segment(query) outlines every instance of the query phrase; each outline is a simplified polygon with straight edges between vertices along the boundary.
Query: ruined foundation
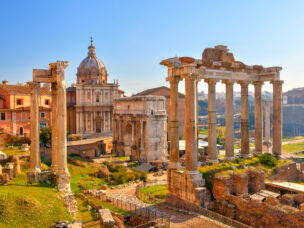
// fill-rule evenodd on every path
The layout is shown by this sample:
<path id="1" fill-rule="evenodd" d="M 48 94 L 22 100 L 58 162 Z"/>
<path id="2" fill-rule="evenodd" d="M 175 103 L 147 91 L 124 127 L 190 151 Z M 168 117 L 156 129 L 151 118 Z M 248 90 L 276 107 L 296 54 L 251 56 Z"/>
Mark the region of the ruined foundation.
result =
<path id="1" fill-rule="evenodd" d="M 176 207 L 188 210 L 192 210 L 196 211 L 201 209 L 201 207 L 207 208 L 209 204 L 210 200 L 210 194 L 207 188 L 202 186 L 204 186 L 205 182 L 200 173 L 194 174 L 187 174 L 180 170 L 168 169 L 167 180 L 169 193 L 166 197 L 166 203 Z"/>

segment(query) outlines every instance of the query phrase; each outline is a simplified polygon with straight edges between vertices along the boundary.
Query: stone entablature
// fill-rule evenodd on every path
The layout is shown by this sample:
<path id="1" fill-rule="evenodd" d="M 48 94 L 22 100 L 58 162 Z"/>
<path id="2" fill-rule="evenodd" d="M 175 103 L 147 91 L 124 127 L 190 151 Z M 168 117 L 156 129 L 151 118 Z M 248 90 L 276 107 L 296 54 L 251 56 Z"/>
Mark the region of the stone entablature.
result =
<path id="1" fill-rule="evenodd" d="M 113 129 L 113 135 L 114 151 L 119 154 L 124 155 L 131 155 L 131 158 L 135 160 L 139 160 L 143 162 L 151 162 L 156 160 L 165 161 L 167 160 L 167 141 L 166 137 L 167 125 L 167 116 L 165 108 L 165 98 L 161 96 L 136 96 L 132 97 L 116 99 L 114 102 Z"/>

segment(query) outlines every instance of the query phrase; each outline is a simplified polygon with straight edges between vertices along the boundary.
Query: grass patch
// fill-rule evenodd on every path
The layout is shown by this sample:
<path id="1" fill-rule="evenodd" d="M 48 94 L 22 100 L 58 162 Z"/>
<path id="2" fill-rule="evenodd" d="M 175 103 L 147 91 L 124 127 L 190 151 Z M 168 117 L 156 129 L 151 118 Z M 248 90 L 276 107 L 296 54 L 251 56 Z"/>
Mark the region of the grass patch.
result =
<path id="1" fill-rule="evenodd" d="M 146 203 L 153 204 L 163 201 L 168 193 L 167 185 L 157 185 L 155 186 L 150 186 L 139 189 L 140 195 L 141 200 L 145 202 Z"/>
<path id="2" fill-rule="evenodd" d="M 291 137 L 282 139 L 283 142 L 290 141 L 299 140 L 300 139 L 304 139 L 304 136 L 297 136 L 295 137 Z"/>
<path id="3" fill-rule="evenodd" d="M 231 171 L 241 173 L 245 172 L 247 169 L 247 167 L 253 167 L 258 166 L 258 165 L 267 170 L 270 175 L 276 167 L 279 166 L 290 163 L 290 161 L 280 160 L 278 160 L 270 154 L 263 154 L 256 157 L 251 157 L 247 159 L 244 159 L 238 158 L 230 162 L 226 162 L 215 164 L 202 166 L 198 167 L 198 171 L 202 174 L 206 182 L 206 187 L 211 191 L 212 191 L 213 185 L 213 178 L 217 175 L 230 175 Z"/>
<path id="4" fill-rule="evenodd" d="M 27 180 L 26 173 L 24 172 L 16 178 L 12 180 L 10 185 L 2 186 L 0 188 L 0 227 L 49 227 L 53 223 L 60 220 L 72 220 L 72 219 L 64 205 L 60 195 L 57 191 L 53 184 L 39 184 L 27 185 Z"/>
<path id="5" fill-rule="evenodd" d="M 299 142 L 301 143 L 290 144 L 286 144 L 282 146 L 283 153 L 284 152 L 300 152 L 304 151 L 304 142 Z"/>
<path id="6" fill-rule="evenodd" d="M 106 183 L 104 179 L 92 176 L 89 175 L 96 172 L 99 170 L 100 166 L 99 164 L 87 162 L 83 159 L 74 157 L 76 158 L 69 158 L 68 161 L 68 167 L 71 177 L 71 190 L 75 193 L 79 193 L 83 190 L 88 189 L 100 189 L 102 185 Z"/>
<path id="7" fill-rule="evenodd" d="M 10 156 L 11 155 L 29 155 L 30 153 L 30 151 L 28 151 L 22 152 L 21 149 L 18 149 L 20 148 L 15 146 L 13 149 L 11 149 L 7 147 L 2 150 L 2 153 L 3 151 L 6 155 Z"/>

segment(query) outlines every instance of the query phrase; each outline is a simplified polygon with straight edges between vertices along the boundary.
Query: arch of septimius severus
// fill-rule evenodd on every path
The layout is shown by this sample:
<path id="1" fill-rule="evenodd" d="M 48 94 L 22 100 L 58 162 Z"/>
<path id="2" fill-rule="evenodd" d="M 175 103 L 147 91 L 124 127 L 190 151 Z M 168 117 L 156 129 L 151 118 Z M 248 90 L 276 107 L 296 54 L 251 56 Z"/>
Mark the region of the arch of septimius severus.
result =
<path id="1" fill-rule="evenodd" d="M 31 183 L 44 181 L 53 175 L 56 177 L 56 181 L 59 191 L 70 192 L 70 176 L 67 167 L 67 129 L 66 100 L 66 93 L 65 70 L 70 63 L 66 61 L 57 61 L 57 62 L 49 64 L 49 70 L 39 69 L 33 69 L 33 81 L 28 83 L 31 88 L 30 120 L 31 122 L 31 144 L 30 165 L 30 169 L 28 173 L 28 182 Z M 40 83 L 51 83 L 52 105 L 52 115 L 51 119 L 52 123 L 52 161 L 51 170 L 41 171 L 40 156 L 40 145 L 39 141 L 40 137 L 39 124 L 39 91 Z"/>
<path id="2" fill-rule="evenodd" d="M 202 59 L 196 59 L 189 57 L 181 57 L 169 58 L 160 63 L 168 68 L 168 77 L 165 79 L 170 82 L 170 121 L 169 125 L 171 146 L 170 149 L 170 162 L 168 172 L 168 185 L 169 193 L 167 198 L 167 202 L 173 204 L 184 204 L 182 206 L 202 205 L 206 196 L 206 189 L 201 174 L 199 174 L 197 168 L 198 164 L 197 125 L 197 85 L 200 80 L 204 80 L 208 85 L 208 158 L 207 162 L 213 163 L 218 161 L 218 155 L 216 145 L 216 84 L 220 82 L 224 83 L 226 87 L 226 129 L 225 136 L 226 140 L 225 149 L 225 159 L 230 160 L 234 158 L 234 151 L 233 96 L 233 85 L 238 83 L 241 87 L 241 156 L 246 158 L 250 155 L 249 145 L 248 88 L 249 84 L 254 84 L 255 106 L 255 154 L 262 154 L 263 138 L 263 120 L 262 97 L 262 86 L 264 82 L 270 82 L 273 86 L 273 148 L 272 153 L 277 157 L 281 157 L 282 135 L 282 87 L 283 81 L 280 80 L 280 75 L 281 67 L 265 67 L 257 65 L 249 66 L 239 61 L 235 61 L 232 53 L 229 53 L 226 46 L 219 45 L 212 48 L 206 48 L 202 54 Z M 185 171 L 179 170 L 179 152 L 178 129 L 179 125 L 178 114 L 178 83 L 185 78 L 185 90 L 186 130 L 185 134 L 186 142 Z"/>

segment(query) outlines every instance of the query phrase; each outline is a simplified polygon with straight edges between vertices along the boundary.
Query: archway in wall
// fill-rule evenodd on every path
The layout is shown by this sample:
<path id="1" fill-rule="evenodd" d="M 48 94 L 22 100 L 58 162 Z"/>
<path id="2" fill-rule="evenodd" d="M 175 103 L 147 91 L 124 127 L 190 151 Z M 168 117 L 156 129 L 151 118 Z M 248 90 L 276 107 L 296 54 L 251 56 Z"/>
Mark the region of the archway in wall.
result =
<path id="1" fill-rule="evenodd" d="M 128 123 L 123 133 L 123 137 L 124 147 L 125 154 L 126 156 L 130 156 L 131 154 L 132 138 L 132 127 L 130 123 Z"/>

